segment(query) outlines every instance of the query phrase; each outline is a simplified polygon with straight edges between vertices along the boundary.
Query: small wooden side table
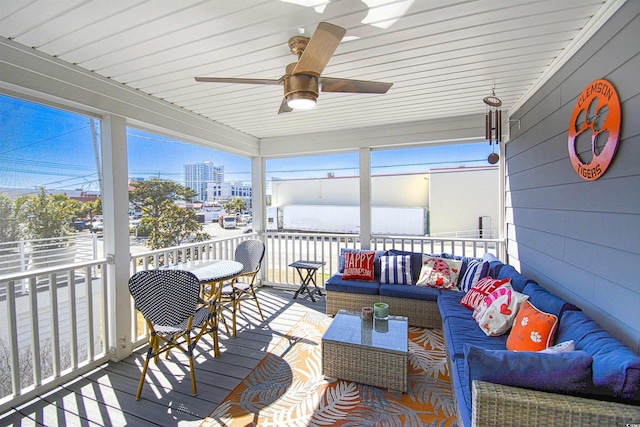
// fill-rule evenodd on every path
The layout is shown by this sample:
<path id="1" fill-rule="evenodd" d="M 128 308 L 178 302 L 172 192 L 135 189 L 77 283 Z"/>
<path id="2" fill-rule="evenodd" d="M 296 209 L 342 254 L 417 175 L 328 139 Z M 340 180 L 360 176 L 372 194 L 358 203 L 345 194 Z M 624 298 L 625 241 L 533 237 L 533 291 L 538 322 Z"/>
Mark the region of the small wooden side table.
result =
<path id="1" fill-rule="evenodd" d="M 316 302 L 311 291 L 310 291 L 308 287 L 311 283 L 315 286 L 314 292 L 317 291 L 318 295 L 322 295 L 320 288 L 317 285 L 315 277 L 317 270 L 325 264 L 325 262 L 303 260 L 299 260 L 288 265 L 295 268 L 301 280 L 301 284 L 299 288 L 294 294 L 293 299 L 297 298 L 298 295 L 306 290 L 306 291 L 313 302 Z"/>

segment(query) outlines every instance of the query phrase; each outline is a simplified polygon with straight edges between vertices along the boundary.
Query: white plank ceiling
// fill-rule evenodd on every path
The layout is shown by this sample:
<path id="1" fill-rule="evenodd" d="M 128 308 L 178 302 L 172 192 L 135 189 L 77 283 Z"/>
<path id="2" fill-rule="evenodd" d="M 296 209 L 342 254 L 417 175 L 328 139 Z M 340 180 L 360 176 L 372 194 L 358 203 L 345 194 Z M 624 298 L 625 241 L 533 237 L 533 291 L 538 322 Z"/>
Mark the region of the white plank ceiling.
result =
<path id="1" fill-rule="evenodd" d="M 486 112 L 482 98 L 491 94 L 493 86 L 506 111 L 518 103 L 564 52 L 573 46 L 608 1 L 602 0 L 331 0 L 0 0 L 0 36 L 58 58 L 258 138 L 341 130 Z M 289 37 L 303 33 L 310 36 L 322 20 L 347 28 L 347 33 L 322 75 L 326 76 L 392 82 L 394 86 L 384 95 L 321 93 L 315 109 L 277 115 L 283 94 L 283 87 L 195 82 L 193 76 L 281 78 L 286 65 L 296 60 L 287 47 Z"/>

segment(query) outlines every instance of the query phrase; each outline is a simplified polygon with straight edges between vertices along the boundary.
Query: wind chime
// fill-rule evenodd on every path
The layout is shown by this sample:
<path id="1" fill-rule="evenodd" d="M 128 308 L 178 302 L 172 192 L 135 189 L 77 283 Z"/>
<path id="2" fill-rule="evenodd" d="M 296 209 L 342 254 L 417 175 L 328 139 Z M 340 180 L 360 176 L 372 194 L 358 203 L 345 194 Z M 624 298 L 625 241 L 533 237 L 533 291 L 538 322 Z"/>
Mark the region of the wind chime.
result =
<path id="1" fill-rule="evenodd" d="M 502 111 L 498 108 L 502 105 L 502 101 L 495 95 L 495 88 L 493 88 L 490 96 L 483 98 L 483 102 L 487 105 L 487 109 L 485 123 L 485 136 L 494 150 L 488 157 L 488 162 L 491 164 L 496 164 L 499 160 L 499 155 L 495 152 L 495 148 L 502 140 Z"/>

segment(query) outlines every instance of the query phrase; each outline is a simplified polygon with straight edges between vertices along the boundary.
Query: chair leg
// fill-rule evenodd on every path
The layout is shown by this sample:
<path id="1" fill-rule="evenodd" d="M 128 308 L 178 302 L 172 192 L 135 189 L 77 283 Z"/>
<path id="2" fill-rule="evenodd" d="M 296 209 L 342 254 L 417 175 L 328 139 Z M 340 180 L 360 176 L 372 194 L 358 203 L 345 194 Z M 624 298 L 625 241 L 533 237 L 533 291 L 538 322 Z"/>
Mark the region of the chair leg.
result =
<path id="1" fill-rule="evenodd" d="M 240 303 L 240 299 L 236 297 L 234 297 L 232 303 L 232 337 L 236 338 L 237 311 Z M 234 293 L 235 295 L 235 290 Z"/>
<path id="2" fill-rule="evenodd" d="M 157 360 L 157 352 L 155 351 L 157 344 L 158 338 L 154 335 L 150 335 L 149 340 L 147 352 L 143 366 L 136 394 L 136 400 L 140 399 L 143 386 L 146 375 L 148 369 L 148 365 L 152 357 Z"/>
<path id="3" fill-rule="evenodd" d="M 211 331 L 212 339 L 213 339 L 214 351 L 214 357 L 219 357 L 220 355 L 219 342 L 218 330 L 217 325 L 214 330 Z"/>
<path id="4" fill-rule="evenodd" d="M 193 354 L 192 353 L 189 357 L 189 361 L 191 377 L 192 389 L 192 393 L 195 397 L 197 394 L 197 388 L 196 384 L 195 371 L 193 358 Z"/>
<path id="5" fill-rule="evenodd" d="M 193 350 L 194 346 L 192 343 L 191 333 L 192 332 L 188 331 L 186 336 L 188 355 L 190 371 L 191 382 L 192 388 L 192 393 L 194 396 L 197 395 L 197 388 L 196 381 L 194 364 L 193 355 Z"/>
<path id="6" fill-rule="evenodd" d="M 221 306 L 218 310 L 218 315 L 220 320 L 221 320 L 225 327 L 226 333 L 229 334 L 229 329 L 225 319 L 222 307 Z"/>
<path id="7" fill-rule="evenodd" d="M 212 337 L 213 343 L 214 357 L 220 357 L 219 340 L 218 332 L 219 326 L 218 312 L 219 310 L 217 306 L 216 307 L 208 322 L 209 322 L 208 328 L 210 333 Z"/>
<path id="8" fill-rule="evenodd" d="M 250 286 L 249 289 L 253 299 L 254 299 L 260 315 L 263 321 L 265 319 L 260 307 L 259 302 L 254 289 L 253 286 Z"/>
<path id="9" fill-rule="evenodd" d="M 143 386 L 150 358 L 149 360 L 148 356 L 145 360 L 142 371 L 136 395 L 136 400 L 140 399 Z"/>

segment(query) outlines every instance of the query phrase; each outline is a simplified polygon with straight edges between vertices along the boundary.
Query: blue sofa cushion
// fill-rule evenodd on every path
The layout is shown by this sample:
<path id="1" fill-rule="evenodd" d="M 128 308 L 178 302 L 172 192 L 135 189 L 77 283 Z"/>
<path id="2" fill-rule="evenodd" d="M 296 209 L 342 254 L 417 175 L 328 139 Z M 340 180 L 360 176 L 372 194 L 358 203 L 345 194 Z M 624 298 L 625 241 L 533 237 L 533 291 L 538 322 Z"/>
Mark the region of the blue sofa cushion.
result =
<path id="1" fill-rule="evenodd" d="M 580 309 L 576 306 L 549 292 L 535 282 L 532 281 L 527 284 L 523 291 L 524 294 L 529 295 L 529 301 L 540 310 L 555 315 L 560 319 L 563 313 L 568 310 L 579 311 Z M 508 267 L 506 265 L 503 270 Z"/>
<path id="2" fill-rule="evenodd" d="M 496 350 L 506 350 L 506 342 L 508 334 L 495 337 L 487 337 L 472 317 L 471 312 L 467 309 L 468 314 L 464 318 L 455 316 L 449 316 L 443 322 L 443 326 L 446 338 L 447 354 L 453 360 L 464 357 L 464 344 L 470 344 L 489 349 Z"/>
<path id="3" fill-rule="evenodd" d="M 458 424 L 467 427 L 471 427 L 472 407 L 472 393 L 470 387 L 471 382 L 470 382 L 468 374 L 468 368 L 464 358 L 460 358 L 452 362 L 452 370 L 451 375 L 459 413 L 460 417 Z"/>
<path id="4" fill-rule="evenodd" d="M 418 252 L 405 251 L 392 249 L 388 251 L 388 255 L 409 255 L 411 262 L 412 280 L 412 284 L 415 284 L 419 278 L 422 265 L 423 254 Z"/>
<path id="5" fill-rule="evenodd" d="M 466 307 L 461 305 L 460 301 L 465 294 L 464 292 L 454 291 L 442 291 L 438 300 L 438 305 L 442 321 L 451 316 L 466 318 L 470 316 L 472 312 Z"/>
<path id="6" fill-rule="evenodd" d="M 379 292 L 381 296 L 386 296 L 411 299 L 420 300 L 436 301 L 442 292 L 439 289 L 427 287 L 409 285 L 387 284 L 381 284 L 379 288 Z"/>
<path id="7" fill-rule="evenodd" d="M 510 278 L 512 287 L 516 291 L 522 293 L 527 285 L 530 283 L 535 283 L 533 280 L 519 273 L 513 266 L 506 264 L 501 267 L 497 277 L 499 279 Z M 539 305 L 533 304 L 537 307 Z"/>
<path id="8" fill-rule="evenodd" d="M 494 278 L 498 278 L 500 271 L 504 265 L 496 256 L 490 253 L 485 253 L 483 256 L 483 261 L 488 261 L 490 266 L 489 271 L 489 276 Z"/>
<path id="9" fill-rule="evenodd" d="M 378 295 L 379 293 L 379 288 L 380 284 L 377 282 L 373 282 L 353 280 L 342 280 L 342 274 L 338 273 L 333 275 L 330 279 L 325 282 L 325 289 L 332 291 L 355 293 L 359 294 Z M 402 286 L 401 284 L 396 286 Z"/>
<path id="10" fill-rule="evenodd" d="M 602 328 L 594 321 L 580 311 L 565 311 L 560 321 L 558 332 L 558 341 L 574 340 L 575 348 L 589 353 L 593 359 L 593 384 L 598 387 L 597 393 L 607 393 L 611 396 L 624 399 L 640 399 L 640 356 L 634 352 L 620 341 Z"/>
<path id="11" fill-rule="evenodd" d="M 575 351 L 552 354 L 533 352 L 517 352 L 506 350 L 490 350 L 468 344 L 464 346 L 465 356 L 469 371 L 469 381 L 478 380 L 517 387 L 521 387 L 543 391 L 566 393 L 580 393 L 592 388 L 592 357 L 584 351 Z"/>

